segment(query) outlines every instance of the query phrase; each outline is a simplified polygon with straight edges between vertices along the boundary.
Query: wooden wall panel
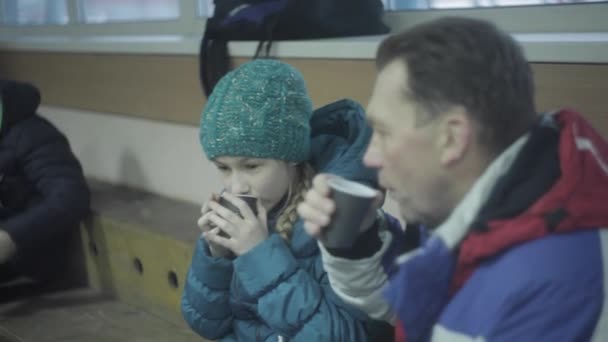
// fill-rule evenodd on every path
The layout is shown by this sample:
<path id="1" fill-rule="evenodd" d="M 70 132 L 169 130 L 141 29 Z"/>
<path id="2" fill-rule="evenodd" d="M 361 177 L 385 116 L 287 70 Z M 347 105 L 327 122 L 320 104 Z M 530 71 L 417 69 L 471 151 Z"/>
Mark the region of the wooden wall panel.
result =
<path id="1" fill-rule="evenodd" d="M 573 108 L 580 112 L 596 126 L 604 136 L 608 138 L 608 65 L 554 64 L 536 64 L 532 66 L 535 72 L 537 109 L 545 111 L 552 110 L 563 107 Z"/>
<path id="2" fill-rule="evenodd" d="M 31 80 L 42 89 L 45 104 L 127 115 L 197 125 L 204 100 L 199 87 L 196 56 L 132 55 L 15 52 L 0 52 L 0 75 L 4 77 Z M 569 106 L 583 112 L 608 137 L 608 95 L 608 64 L 533 64 L 537 87 L 537 104 L 539 110 L 544 111 Z M 290 63 L 303 72 L 316 107 L 344 97 L 350 97 L 365 105 L 369 97 L 375 76 L 374 62 L 370 60 L 302 59 L 287 59 Z M 237 64 L 242 63 L 245 59 L 236 59 Z"/>
<path id="3" fill-rule="evenodd" d="M 85 54 L 11 52 L 0 54 L 0 73 L 1 77 L 29 80 L 41 88 L 44 104 L 104 112 L 129 115 L 153 119 L 190 123 L 197 123 L 203 101 L 198 84 L 196 60 L 190 56 Z"/>

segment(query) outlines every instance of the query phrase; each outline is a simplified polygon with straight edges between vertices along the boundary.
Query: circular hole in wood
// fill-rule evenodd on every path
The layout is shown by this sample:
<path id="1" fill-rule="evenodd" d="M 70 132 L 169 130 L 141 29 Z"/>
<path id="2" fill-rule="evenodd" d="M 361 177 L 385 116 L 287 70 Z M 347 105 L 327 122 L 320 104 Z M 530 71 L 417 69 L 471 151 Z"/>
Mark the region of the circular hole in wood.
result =
<path id="1" fill-rule="evenodd" d="M 169 271 L 168 274 L 168 280 L 169 284 L 172 288 L 177 289 L 179 285 L 177 276 L 175 272 L 173 271 Z"/>
<path id="2" fill-rule="evenodd" d="M 143 274 L 143 265 L 140 259 L 138 258 L 134 258 L 133 263 L 135 269 L 138 274 Z"/>

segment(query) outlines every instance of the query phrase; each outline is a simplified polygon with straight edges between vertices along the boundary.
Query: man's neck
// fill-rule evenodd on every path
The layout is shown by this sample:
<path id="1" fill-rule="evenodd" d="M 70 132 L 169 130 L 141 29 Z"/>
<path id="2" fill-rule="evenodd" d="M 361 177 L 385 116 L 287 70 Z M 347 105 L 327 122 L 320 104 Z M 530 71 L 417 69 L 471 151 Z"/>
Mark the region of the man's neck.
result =
<path id="1" fill-rule="evenodd" d="M 479 158 L 475 160 L 469 160 L 468 168 L 463 168 L 457 172 L 455 177 L 462 177 L 462 185 L 455 186 L 454 194 L 460 194 L 460 198 L 447 218 L 437 228 L 435 233 L 443 239 L 450 248 L 456 247 L 468 231 L 469 227 L 476 217 L 481 207 L 485 202 L 489 196 L 496 182 L 510 167 L 524 144 L 528 138 L 528 134 L 519 139 L 500 155 L 492 160 L 490 159 Z M 454 183 L 458 182 L 458 178 L 454 178 Z"/>

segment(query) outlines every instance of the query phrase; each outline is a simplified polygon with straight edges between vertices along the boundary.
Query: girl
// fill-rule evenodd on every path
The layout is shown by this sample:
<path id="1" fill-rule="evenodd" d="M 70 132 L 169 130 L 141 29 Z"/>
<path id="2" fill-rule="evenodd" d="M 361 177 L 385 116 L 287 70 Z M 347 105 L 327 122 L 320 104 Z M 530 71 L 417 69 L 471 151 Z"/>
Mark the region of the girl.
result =
<path id="1" fill-rule="evenodd" d="M 345 99 L 314 111 L 301 74 L 291 66 L 276 60 L 256 60 L 245 64 L 228 74 L 217 84 L 202 114 L 200 137 L 204 152 L 221 174 L 225 191 L 221 196 L 238 208 L 240 215 L 218 204 L 220 195 L 212 195 L 204 206 L 198 224 L 204 233 L 198 241 L 186 282 L 182 304 L 183 315 L 193 330 L 206 338 L 229 341 L 379 341 L 379 334 L 392 329 L 370 319 L 338 298 L 332 290 L 322 264 L 317 242 L 306 234 L 296 209 L 316 172 L 331 173 L 377 187 L 376 173 L 362 165 L 362 157 L 371 135 L 360 105 Z M 257 215 L 240 199 L 235 195 L 248 195 L 257 197 Z"/>

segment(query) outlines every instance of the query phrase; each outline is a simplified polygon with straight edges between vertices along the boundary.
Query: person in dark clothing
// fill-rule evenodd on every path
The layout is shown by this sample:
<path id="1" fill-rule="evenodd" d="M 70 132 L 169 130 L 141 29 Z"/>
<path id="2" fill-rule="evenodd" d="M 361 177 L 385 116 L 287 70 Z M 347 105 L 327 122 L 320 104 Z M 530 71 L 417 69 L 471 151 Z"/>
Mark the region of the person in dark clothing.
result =
<path id="1" fill-rule="evenodd" d="M 71 262 L 67 246 L 76 234 L 79 223 L 89 214 L 90 193 L 80 164 L 72 152 L 67 139 L 54 125 L 36 113 L 40 100 L 40 93 L 36 87 L 28 83 L 0 79 L 1 106 L 0 114 L 0 282 L 22 276 L 45 282 L 63 276 L 62 268 Z"/>

